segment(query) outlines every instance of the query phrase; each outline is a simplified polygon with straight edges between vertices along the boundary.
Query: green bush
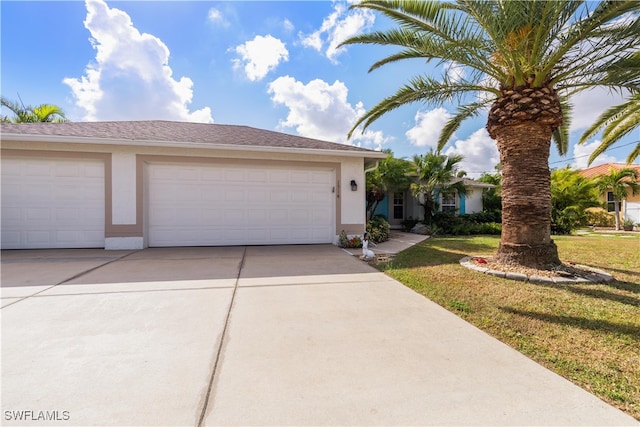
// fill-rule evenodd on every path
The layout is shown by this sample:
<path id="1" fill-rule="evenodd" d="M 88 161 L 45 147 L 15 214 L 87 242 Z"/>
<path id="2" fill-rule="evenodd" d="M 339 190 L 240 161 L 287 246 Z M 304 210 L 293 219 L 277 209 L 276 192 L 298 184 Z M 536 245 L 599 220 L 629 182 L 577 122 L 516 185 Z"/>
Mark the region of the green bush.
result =
<path id="1" fill-rule="evenodd" d="M 615 226 L 615 215 L 606 211 L 605 209 L 601 208 L 589 208 L 585 210 L 586 219 L 586 223 L 593 226 L 600 227 L 611 227 Z"/>
<path id="2" fill-rule="evenodd" d="M 501 234 L 501 223 L 478 223 L 467 222 L 454 226 L 450 234 L 457 235 L 497 235 Z"/>
<path id="3" fill-rule="evenodd" d="M 370 242 L 377 243 L 383 242 L 388 240 L 390 235 L 390 225 L 384 216 L 380 215 L 376 215 L 370 219 L 367 223 L 366 230 L 368 234 Z"/>
<path id="4" fill-rule="evenodd" d="M 401 226 L 403 231 L 408 232 L 420 221 L 411 217 L 408 219 L 406 219 L 401 222 Z"/>
<path id="5" fill-rule="evenodd" d="M 467 214 L 460 215 L 460 219 L 461 217 L 465 222 L 482 223 L 501 223 L 501 211 L 481 211 L 483 212 L 478 212 Z"/>

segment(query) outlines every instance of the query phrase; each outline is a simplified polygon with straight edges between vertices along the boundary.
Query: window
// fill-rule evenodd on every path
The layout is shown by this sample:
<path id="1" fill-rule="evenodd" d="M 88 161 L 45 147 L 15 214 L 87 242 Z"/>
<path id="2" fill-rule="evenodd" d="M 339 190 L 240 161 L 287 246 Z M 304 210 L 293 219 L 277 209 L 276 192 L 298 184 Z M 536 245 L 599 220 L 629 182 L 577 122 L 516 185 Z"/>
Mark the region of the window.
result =
<path id="1" fill-rule="evenodd" d="M 393 219 L 404 219 L 404 192 L 393 192 Z"/>
<path id="2" fill-rule="evenodd" d="M 607 211 L 610 212 L 615 212 L 615 201 L 614 196 L 612 192 L 607 192 Z"/>
<path id="3" fill-rule="evenodd" d="M 456 210 L 456 199 L 455 194 L 443 194 L 441 200 L 441 209 L 443 212 L 450 211 L 455 212 Z"/>

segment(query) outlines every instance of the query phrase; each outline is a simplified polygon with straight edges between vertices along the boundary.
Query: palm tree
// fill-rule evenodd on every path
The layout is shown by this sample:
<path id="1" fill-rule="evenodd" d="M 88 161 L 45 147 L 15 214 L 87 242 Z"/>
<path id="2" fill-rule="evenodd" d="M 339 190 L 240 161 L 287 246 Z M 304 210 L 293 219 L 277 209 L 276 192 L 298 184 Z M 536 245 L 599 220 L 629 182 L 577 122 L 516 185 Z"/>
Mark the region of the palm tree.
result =
<path id="1" fill-rule="evenodd" d="M 384 160 L 380 161 L 378 167 L 374 170 L 366 174 L 366 197 L 367 203 L 366 210 L 368 219 L 372 218 L 379 204 L 386 196 L 389 190 L 405 191 L 409 186 L 410 182 L 409 174 L 411 170 L 411 163 L 405 160 L 393 158 L 393 154 L 390 150 L 386 150 L 388 156 Z"/>
<path id="2" fill-rule="evenodd" d="M 568 167 L 552 171 L 551 176 L 551 195 L 552 205 L 551 214 L 553 231 L 559 234 L 569 234 L 577 228 L 585 224 L 586 220 L 586 209 L 600 205 L 597 188 L 595 186 L 593 181 L 586 178 L 578 171 Z"/>
<path id="3" fill-rule="evenodd" d="M 66 116 L 61 108 L 52 104 L 41 104 L 34 107 L 30 106 L 24 106 L 23 104 L 9 100 L 4 97 L 0 97 L 1 106 L 9 109 L 14 115 L 14 117 L 2 116 L 1 122 L 23 123 L 44 122 L 55 122 L 53 123 L 67 122 Z"/>
<path id="4" fill-rule="evenodd" d="M 466 194 L 466 189 L 462 179 L 457 179 L 458 169 L 458 165 L 464 158 L 459 155 L 454 155 L 450 156 L 439 154 L 431 150 L 424 155 L 415 155 L 413 160 L 418 182 L 411 184 L 411 190 L 414 197 L 419 200 L 424 210 L 424 223 L 431 224 L 433 215 L 437 209 L 436 192 L 443 195 L 462 194 Z"/>
<path id="5" fill-rule="evenodd" d="M 371 44 L 397 47 L 401 50 L 372 64 L 370 71 L 399 60 L 418 59 L 451 65 L 464 72 L 452 77 L 415 76 L 395 93 L 380 102 L 360 117 L 348 135 L 362 124 L 365 129 L 381 116 L 401 106 L 418 102 L 436 104 L 456 100 L 460 102 L 456 113 L 443 129 L 438 142 L 438 150 L 442 149 L 464 120 L 478 115 L 490 107 L 486 129 L 497 143 L 502 167 L 502 237 L 496 257 L 497 262 L 543 268 L 560 264 L 556 246 L 550 236 L 550 173 L 548 165 L 550 143 L 553 139 L 561 155 L 567 152 L 570 111 L 569 97 L 582 90 L 599 86 L 620 90 L 631 90 L 640 86 L 640 58 L 633 56 L 640 44 L 640 3 L 636 0 L 589 2 L 566 0 L 522 0 L 500 1 L 472 0 L 365 0 L 351 7 L 377 11 L 392 19 L 399 27 L 351 37 L 341 44 Z"/>
<path id="6" fill-rule="evenodd" d="M 608 174 L 600 176 L 594 181 L 601 195 L 605 195 L 611 191 L 613 198 L 616 230 L 620 230 L 620 203 L 628 197 L 630 189 L 632 195 L 636 195 L 640 190 L 640 185 L 637 181 L 638 177 L 637 171 L 631 168 L 617 169 L 610 167 Z"/>
<path id="7" fill-rule="evenodd" d="M 579 144 L 583 144 L 589 139 L 596 135 L 601 130 L 603 130 L 602 141 L 600 145 L 591 155 L 589 159 L 589 165 L 601 154 L 611 146 L 640 125 L 640 92 L 636 92 L 630 96 L 628 100 L 622 104 L 613 107 L 604 112 L 596 121 L 593 125 L 586 130 L 579 140 Z M 630 164 L 640 155 L 640 144 L 639 142 L 629 155 L 626 162 Z"/>

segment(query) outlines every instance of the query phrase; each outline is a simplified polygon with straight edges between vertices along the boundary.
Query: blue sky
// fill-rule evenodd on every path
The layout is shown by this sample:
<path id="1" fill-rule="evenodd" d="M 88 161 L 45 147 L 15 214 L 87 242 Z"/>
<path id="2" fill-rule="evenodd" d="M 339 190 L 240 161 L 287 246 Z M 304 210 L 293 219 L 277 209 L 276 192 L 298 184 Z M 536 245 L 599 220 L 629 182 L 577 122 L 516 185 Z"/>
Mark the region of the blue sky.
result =
<path id="1" fill-rule="evenodd" d="M 456 105 L 410 105 L 387 114 L 372 125 L 364 135 L 358 132 L 347 142 L 346 133 L 361 113 L 398 89 L 409 77 L 425 73 L 440 77 L 451 69 L 418 61 L 393 64 L 368 74 L 369 65 L 394 51 L 379 47 L 358 45 L 336 50 L 337 43 L 352 35 L 390 26 L 389 20 L 367 11 L 348 9 L 348 3 L 327 1 L 242 1 L 230 2 L 182 1 L 85 1 L 2 1 L 1 6 L 1 95 L 31 105 L 51 103 L 61 106 L 72 121 L 101 120 L 142 120 L 159 119 L 244 125 L 377 149 L 390 148 L 398 158 L 424 153 L 435 144 L 441 127 Z M 573 143 L 596 116 L 622 99 L 603 91 L 592 91 L 575 97 L 571 147 L 567 156 L 560 158 L 552 147 L 549 165 L 583 167 L 599 140 L 577 147 Z M 463 168 L 473 176 L 494 170 L 499 158 L 496 148 L 484 129 L 486 116 L 464 123 L 444 151 L 464 155 Z M 640 134 L 638 130 L 593 163 L 623 162 Z"/>

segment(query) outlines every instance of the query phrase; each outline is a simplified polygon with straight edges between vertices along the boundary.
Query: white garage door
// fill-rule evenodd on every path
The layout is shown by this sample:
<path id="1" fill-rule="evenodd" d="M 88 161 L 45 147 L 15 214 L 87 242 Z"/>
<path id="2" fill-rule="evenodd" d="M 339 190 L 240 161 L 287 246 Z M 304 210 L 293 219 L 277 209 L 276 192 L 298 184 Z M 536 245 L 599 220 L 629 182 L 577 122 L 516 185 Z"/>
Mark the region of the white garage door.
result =
<path id="1" fill-rule="evenodd" d="M 148 246 L 209 246 L 234 245 L 331 243 L 334 235 L 334 175 L 334 170 L 325 169 L 295 169 L 270 167 L 215 165 L 174 165 L 154 164 L 148 166 L 148 210 Z"/>
<path id="2" fill-rule="evenodd" d="M 104 163 L 98 160 L 9 158 L 2 158 L 1 208 L 2 249 L 75 248 L 104 247 L 105 200 L 104 179 Z"/>

